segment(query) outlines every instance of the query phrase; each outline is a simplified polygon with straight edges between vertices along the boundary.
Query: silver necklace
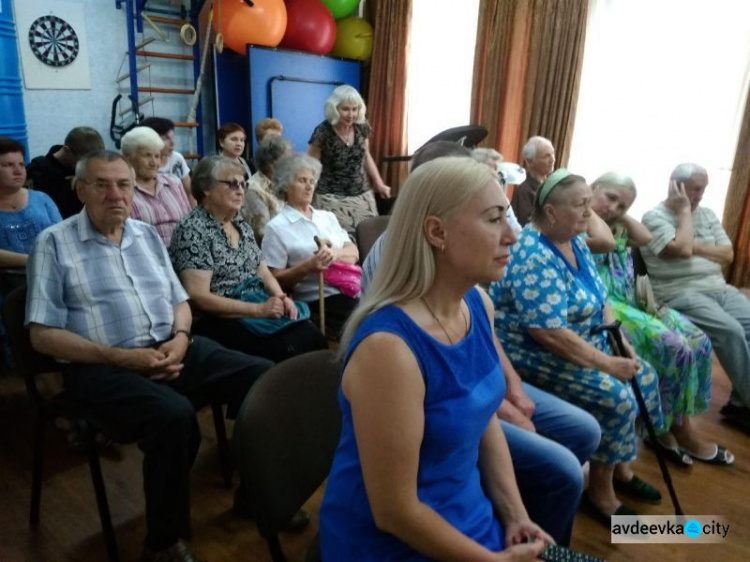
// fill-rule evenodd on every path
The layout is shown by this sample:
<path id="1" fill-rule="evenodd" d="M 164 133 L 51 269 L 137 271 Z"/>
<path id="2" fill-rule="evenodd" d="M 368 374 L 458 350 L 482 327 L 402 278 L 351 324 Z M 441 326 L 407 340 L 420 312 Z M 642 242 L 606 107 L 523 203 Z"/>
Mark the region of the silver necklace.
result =
<path id="1" fill-rule="evenodd" d="M 423 296 L 419 298 L 423 303 L 433 318 L 438 324 L 446 336 L 450 344 L 453 345 L 454 343 L 452 339 L 446 329 L 435 314 Z M 465 323 L 465 333 L 468 333 L 469 328 L 468 324 L 468 320 L 464 311 L 462 307 L 460 307 L 461 312 Z"/>

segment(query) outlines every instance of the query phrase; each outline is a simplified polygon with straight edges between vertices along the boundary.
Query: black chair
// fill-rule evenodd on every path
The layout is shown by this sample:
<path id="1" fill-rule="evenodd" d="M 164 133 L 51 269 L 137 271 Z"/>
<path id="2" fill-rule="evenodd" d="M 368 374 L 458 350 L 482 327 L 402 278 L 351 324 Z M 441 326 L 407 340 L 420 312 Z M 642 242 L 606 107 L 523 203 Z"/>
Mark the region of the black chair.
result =
<path id="1" fill-rule="evenodd" d="M 488 131 L 484 126 L 478 125 L 467 125 L 463 126 L 455 127 L 443 131 L 437 134 L 424 143 L 421 148 L 433 142 L 442 140 L 446 141 L 455 142 L 470 149 L 474 147 L 487 137 Z M 411 159 L 413 155 L 390 155 L 382 158 L 384 162 L 394 162 L 407 161 Z"/>
<path id="2" fill-rule="evenodd" d="M 645 261 L 642 256 L 639 246 L 633 246 L 631 249 L 631 255 L 633 262 L 633 267 L 635 276 L 642 275 L 647 275 L 648 273 Z"/>
<path id="3" fill-rule="evenodd" d="M 118 562 L 119 557 L 95 440 L 96 433 L 102 433 L 111 438 L 116 438 L 116 432 L 110 431 L 93 417 L 85 405 L 77 401 L 64 391 L 48 396 L 41 392 L 37 382 L 38 375 L 60 372 L 60 364 L 50 357 L 35 351 L 31 344 L 29 331 L 24 327 L 26 291 L 25 285 L 15 289 L 6 297 L 2 312 L 7 334 L 19 373 L 24 377 L 28 396 L 36 412 L 34 432 L 32 485 L 30 524 L 35 527 L 39 524 L 43 470 L 45 431 L 48 421 L 60 417 L 72 420 L 81 433 L 93 483 L 105 543 L 109 561 Z M 223 405 L 212 404 L 213 413 L 223 477 L 226 486 L 231 487 L 232 467 L 223 414 Z"/>
<path id="4" fill-rule="evenodd" d="M 322 350 L 305 354 L 286 360 L 266 372 L 255 384 L 236 419 L 233 438 L 233 449 L 237 466 L 247 491 L 249 501 L 253 507 L 259 532 L 266 539 L 273 562 L 287 562 L 277 534 L 319 487 L 328 475 L 341 430 L 341 415 L 338 403 L 338 391 L 341 367 L 330 350 Z M 317 560 L 317 544 L 313 543 L 307 557 L 308 561 Z"/>
<path id="5" fill-rule="evenodd" d="M 370 217 L 365 219 L 356 226 L 356 238 L 359 255 L 359 263 L 363 264 L 372 247 L 380 236 L 386 229 L 390 219 L 390 215 L 380 215 L 382 216 Z"/>

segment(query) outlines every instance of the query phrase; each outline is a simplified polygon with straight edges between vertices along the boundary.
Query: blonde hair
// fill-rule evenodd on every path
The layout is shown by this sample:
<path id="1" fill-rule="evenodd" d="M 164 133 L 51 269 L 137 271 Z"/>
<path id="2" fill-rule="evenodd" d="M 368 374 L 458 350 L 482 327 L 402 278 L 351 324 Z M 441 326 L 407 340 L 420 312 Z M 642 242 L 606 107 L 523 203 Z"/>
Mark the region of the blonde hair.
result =
<path id="1" fill-rule="evenodd" d="M 443 157 L 425 163 L 410 175 L 401 189 L 388 226 L 382 257 L 370 287 L 346 325 L 339 349 L 340 356 L 344 355 L 360 324 L 368 315 L 389 304 L 405 302 L 423 296 L 433 286 L 435 274 L 435 250 L 425 237 L 424 224 L 426 217 L 433 216 L 445 220 L 450 220 L 458 216 L 473 196 L 491 181 L 498 181 L 489 167 L 470 158 L 462 157 Z"/>

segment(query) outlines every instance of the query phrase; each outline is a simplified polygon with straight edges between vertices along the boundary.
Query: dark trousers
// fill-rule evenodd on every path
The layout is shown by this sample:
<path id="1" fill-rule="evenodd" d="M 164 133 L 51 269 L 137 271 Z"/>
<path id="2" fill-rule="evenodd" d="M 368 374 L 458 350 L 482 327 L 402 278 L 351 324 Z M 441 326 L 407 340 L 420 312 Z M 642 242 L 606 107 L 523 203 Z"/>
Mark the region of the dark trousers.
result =
<path id="1" fill-rule="evenodd" d="M 326 336 L 339 340 L 345 324 L 351 314 L 358 304 L 360 299 L 340 294 L 336 294 L 324 298 L 325 308 L 325 318 Z M 311 312 L 311 318 L 316 325 L 319 325 L 319 316 L 320 300 L 307 302 Z"/>
<path id="2" fill-rule="evenodd" d="M 180 376 L 169 382 L 155 382 L 136 372 L 113 366 L 76 364 L 66 367 L 64 374 L 65 389 L 74 397 L 89 406 L 94 421 L 113 438 L 121 442 L 137 442 L 144 454 L 143 473 L 148 535 L 145 542 L 151 549 L 160 550 L 172 544 L 179 538 L 190 539 L 190 472 L 201 439 L 195 411 L 217 400 L 227 405 L 227 418 L 234 418 L 247 392 L 260 375 L 273 365 L 268 360 L 225 349 L 209 339 L 196 337 L 186 354 Z"/>
<path id="3" fill-rule="evenodd" d="M 223 346 L 256 356 L 267 358 L 277 363 L 296 355 L 327 348 L 327 343 L 323 335 L 311 321 L 302 321 L 291 324 L 284 329 L 272 335 L 264 337 L 255 335 L 236 320 L 205 316 L 194 325 L 194 332 L 217 341 Z"/>

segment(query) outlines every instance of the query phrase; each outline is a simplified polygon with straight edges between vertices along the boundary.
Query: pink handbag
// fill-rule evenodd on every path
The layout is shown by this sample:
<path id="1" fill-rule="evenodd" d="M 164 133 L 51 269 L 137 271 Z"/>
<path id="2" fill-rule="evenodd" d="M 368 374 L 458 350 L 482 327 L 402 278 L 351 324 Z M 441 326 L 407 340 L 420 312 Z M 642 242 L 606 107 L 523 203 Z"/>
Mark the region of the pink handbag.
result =
<path id="1" fill-rule="evenodd" d="M 355 297 L 359 295 L 361 288 L 361 270 L 360 266 L 348 263 L 340 260 L 335 260 L 324 272 L 323 279 L 325 283 L 340 290 L 345 295 L 351 297 Z"/>

